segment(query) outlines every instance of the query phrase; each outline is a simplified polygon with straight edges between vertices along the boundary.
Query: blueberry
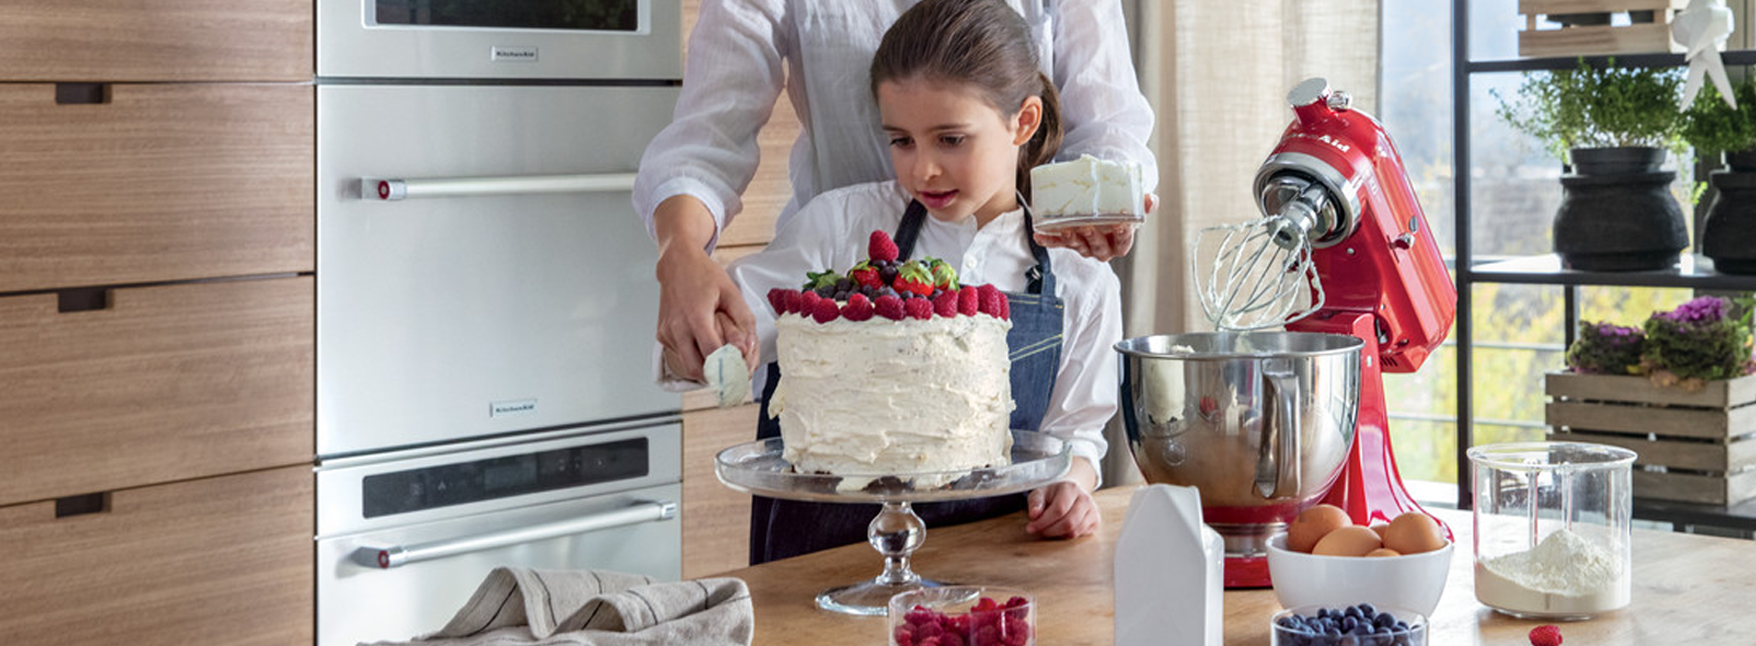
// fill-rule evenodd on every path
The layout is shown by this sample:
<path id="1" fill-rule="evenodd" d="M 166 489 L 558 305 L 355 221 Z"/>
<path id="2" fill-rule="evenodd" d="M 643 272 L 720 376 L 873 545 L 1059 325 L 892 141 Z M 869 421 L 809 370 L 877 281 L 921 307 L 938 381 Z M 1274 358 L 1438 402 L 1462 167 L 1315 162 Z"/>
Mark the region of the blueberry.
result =
<path id="1" fill-rule="evenodd" d="M 1351 616 L 1348 616 L 1343 618 L 1340 624 L 1340 627 L 1343 632 L 1348 632 L 1353 630 L 1358 624 L 1357 619 Z"/>
<path id="2" fill-rule="evenodd" d="M 1343 612 L 1343 616 L 1351 618 L 1359 618 L 1361 615 L 1360 609 L 1355 606 L 1349 606 Z"/>
<path id="3" fill-rule="evenodd" d="M 833 296 L 836 290 L 834 285 L 825 285 L 816 288 L 814 291 L 821 297 L 828 298 Z"/>
<path id="4" fill-rule="evenodd" d="M 1369 618 L 1376 614 L 1376 609 L 1369 603 L 1362 603 L 1357 606 L 1361 614 Z"/>

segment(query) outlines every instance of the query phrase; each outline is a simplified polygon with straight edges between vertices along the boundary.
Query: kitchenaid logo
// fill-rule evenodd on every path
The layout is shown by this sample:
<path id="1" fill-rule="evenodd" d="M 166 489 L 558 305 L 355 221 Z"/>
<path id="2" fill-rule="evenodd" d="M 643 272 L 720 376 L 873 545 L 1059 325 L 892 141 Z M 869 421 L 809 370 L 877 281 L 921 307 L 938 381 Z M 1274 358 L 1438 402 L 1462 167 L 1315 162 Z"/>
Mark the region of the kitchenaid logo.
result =
<path id="1" fill-rule="evenodd" d="M 530 46 L 511 47 L 491 46 L 491 60 L 495 62 L 538 62 L 538 48 Z"/>
<path id="2" fill-rule="evenodd" d="M 496 402 L 491 402 L 491 417 L 500 417 L 533 413 L 537 406 L 537 399 L 525 399 L 523 400 L 512 400 Z"/>
<path id="3" fill-rule="evenodd" d="M 1315 140 L 1328 145 L 1344 153 L 1348 152 L 1351 148 L 1350 144 L 1326 134 L 1317 136 L 1301 133 L 1296 135 L 1297 137 Z"/>

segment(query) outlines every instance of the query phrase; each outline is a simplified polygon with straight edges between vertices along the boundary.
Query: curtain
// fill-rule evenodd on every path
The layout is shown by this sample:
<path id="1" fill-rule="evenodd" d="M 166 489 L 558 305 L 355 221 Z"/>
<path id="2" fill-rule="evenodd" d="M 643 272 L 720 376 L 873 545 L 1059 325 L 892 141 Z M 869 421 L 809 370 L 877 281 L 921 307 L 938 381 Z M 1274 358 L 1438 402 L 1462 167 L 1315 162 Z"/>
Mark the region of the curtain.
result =
<path id="1" fill-rule="evenodd" d="M 1114 264 L 1122 280 L 1126 337 L 1211 330 L 1202 315 L 1188 267 L 1187 252 L 1201 227 L 1260 217 L 1251 190 L 1257 168 L 1292 118 L 1285 94 L 1300 81 L 1317 75 L 1328 79 L 1332 88 L 1351 93 L 1354 108 L 1376 113 L 1379 73 L 1379 0 L 1132 0 L 1136 59 L 1143 90 L 1157 113 L 1154 147 L 1160 173 L 1157 211 L 1139 231 L 1134 251 Z M 1107 485 L 1140 481 L 1118 417 L 1110 427 L 1111 448 L 1103 466 Z"/>

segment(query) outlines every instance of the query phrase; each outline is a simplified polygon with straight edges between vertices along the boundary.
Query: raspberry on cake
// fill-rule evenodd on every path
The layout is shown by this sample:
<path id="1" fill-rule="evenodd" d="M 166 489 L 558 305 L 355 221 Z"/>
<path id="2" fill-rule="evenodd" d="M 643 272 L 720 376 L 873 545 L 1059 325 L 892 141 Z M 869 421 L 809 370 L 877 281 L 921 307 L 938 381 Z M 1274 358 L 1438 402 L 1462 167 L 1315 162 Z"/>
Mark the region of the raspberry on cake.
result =
<path id="1" fill-rule="evenodd" d="M 801 472 L 871 475 L 964 471 L 1009 463 L 1011 400 L 1005 296 L 991 285 L 957 287 L 955 272 L 946 262 L 929 259 L 897 262 L 894 242 L 878 230 L 868 245 L 873 257 L 856 265 L 852 272 L 875 268 L 893 277 L 888 284 L 868 285 L 865 278 L 838 277 L 833 271 L 812 272 L 800 290 L 773 289 L 768 297 L 776 312 L 776 347 L 781 376 L 768 410 L 780 420 L 785 459 Z M 936 283 L 943 286 L 936 304 L 930 297 Z"/>

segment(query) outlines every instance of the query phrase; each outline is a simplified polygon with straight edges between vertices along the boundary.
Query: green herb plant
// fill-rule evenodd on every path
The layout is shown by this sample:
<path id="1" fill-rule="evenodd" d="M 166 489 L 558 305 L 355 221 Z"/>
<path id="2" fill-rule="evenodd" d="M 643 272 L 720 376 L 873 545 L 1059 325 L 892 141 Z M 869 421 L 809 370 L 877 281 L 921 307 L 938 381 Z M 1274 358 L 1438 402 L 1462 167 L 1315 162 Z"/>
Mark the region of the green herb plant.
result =
<path id="1" fill-rule="evenodd" d="M 1664 147 L 1679 152 L 1683 143 L 1679 135 L 1684 122 L 1677 106 L 1682 79 L 1682 70 L 1668 69 L 1616 67 L 1613 57 L 1602 66 L 1592 66 L 1582 58 L 1574 69 L 1526 73 L 1515 103 L 1495 92 L 1490 92 L 1501 104 L 1495 113 L 1514 128 L 1539 140 L 1554 157 L 1568 162 L 1571 148 L 1633 147 Z"/>
<path id="2" fill-rule="evenodd" d="M 1641 374 L 1641 357 L 1646 335 L 1639 329 L 1616 325 L 1606 322 L 1592 322 L 1580 321 L 1574 342 L 1566 349 L 1565 360 L 1570 370 L 1577 373 L 1622 375 Z"/>
<path id="3" fill-rule="evenodd" d="M 1744 317 L 1739 316 L 1731 301 L 1713 296 L 1702 296 L 1687 302 L 1672 311 L 1655 313 L 1644 323 L 1645 341 L 1640 361 L 1649 374 L 1662 383 L 1671 380 L 1724 380 L 1756 372 L 1756 364 L 1752 360 L 1752 332 Z"/>
<path id="4" fill-rule="evenodd" d="M 1701 155 L 1712 157 L 1722 152 L 1737 152 L 1756 148 L 1756 80 L 1747 79 L 1733 87 L 1733 95 L 1739 105 L 1736 109 L 1728 105 L 1717 91 L 1710 86 L 1703 88 L 1684 114 L 1681 137 Z"/>

